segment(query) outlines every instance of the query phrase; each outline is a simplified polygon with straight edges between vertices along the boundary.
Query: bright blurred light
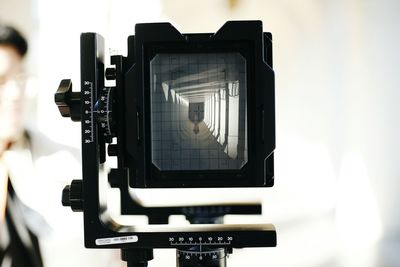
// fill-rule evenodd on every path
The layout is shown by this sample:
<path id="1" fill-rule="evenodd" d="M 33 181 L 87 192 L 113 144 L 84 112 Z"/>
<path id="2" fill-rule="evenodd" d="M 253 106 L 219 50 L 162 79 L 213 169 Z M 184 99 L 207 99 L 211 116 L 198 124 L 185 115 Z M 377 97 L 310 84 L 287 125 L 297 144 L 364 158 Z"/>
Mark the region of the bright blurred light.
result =
<path id="1" fill-rule="evenodd" d="M 338 188 L 336 216 L 337 225 L 339 228 L 344 249 L 356 249 L 360 250 L 371 245 L 380 239 L 383 231 L 378 208 L 373 191 L 369 182 L 369 178 L 365 164 L 361 155 L 355 152 L 350 152 L 343 157 L 342 167 L 340 171 Z"/>

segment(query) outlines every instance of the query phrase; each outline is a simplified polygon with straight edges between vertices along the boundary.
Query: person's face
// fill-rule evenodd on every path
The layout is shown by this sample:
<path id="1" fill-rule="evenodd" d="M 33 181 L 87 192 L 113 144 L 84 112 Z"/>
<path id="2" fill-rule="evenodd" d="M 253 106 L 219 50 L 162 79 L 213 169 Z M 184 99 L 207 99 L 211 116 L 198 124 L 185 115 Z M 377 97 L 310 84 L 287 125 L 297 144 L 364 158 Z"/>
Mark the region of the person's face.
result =
<path id="1" fill-rule="evenodd" d="M 22 77 L 21 71 L 22 59 L 15 48 L 8 46 L 0 45 L 0 141 L 12 141 L 19 137 L 22 132 L 22 104 L 24 92 L 24 80 Z"/>

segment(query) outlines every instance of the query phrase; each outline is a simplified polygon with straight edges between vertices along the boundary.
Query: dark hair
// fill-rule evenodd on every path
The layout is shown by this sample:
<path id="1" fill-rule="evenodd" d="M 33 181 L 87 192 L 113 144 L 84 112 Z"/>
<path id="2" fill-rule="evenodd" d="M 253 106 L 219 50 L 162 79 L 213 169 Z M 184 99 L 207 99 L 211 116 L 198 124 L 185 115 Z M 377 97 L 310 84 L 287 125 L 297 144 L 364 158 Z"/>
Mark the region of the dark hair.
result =
<path id="1" fill-rule="evenodd" d="M 27 41 L 26 40 L 21 34 L 21 33 L 14 28 L 9 26 L 7 26 L 0 24 L 0 45 L 8 45 L 13 47 L 17 50 L 21 57 L 22 57 L 26 54 L 28 47 Z"/>

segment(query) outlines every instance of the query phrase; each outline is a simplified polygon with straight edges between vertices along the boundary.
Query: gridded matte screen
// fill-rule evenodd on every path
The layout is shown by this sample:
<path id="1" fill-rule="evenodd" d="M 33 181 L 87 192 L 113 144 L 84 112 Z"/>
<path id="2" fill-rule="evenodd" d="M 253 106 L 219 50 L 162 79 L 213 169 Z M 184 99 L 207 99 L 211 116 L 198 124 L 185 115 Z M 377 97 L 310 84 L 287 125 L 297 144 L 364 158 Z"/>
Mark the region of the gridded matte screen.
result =
<path id="1" fill-rule="evenodd" d="M 169 54 L 159 53 L 150 62 L 151 87 L 151 123 L 152 163 L 162 171 L 183 170 L 238 170 L 248 161 L 247 137 L 246 60 L 238 53 L 217 53 Z"/>

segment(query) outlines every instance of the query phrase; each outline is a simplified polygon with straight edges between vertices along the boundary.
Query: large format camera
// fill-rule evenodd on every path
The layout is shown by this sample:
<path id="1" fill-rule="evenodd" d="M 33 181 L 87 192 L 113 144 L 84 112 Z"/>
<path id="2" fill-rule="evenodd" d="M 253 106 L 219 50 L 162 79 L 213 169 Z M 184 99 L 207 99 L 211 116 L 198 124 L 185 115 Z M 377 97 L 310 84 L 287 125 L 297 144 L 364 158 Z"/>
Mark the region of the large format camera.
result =
<path id="1" fill-rule="evenodd" d="M 261 214 L 261 203 L 222 204 L 213 204 L 166 207 L 143 207 L 128 192 L 133 188 L 266 187 L 273 186 L 274 180 L 273 152 L 275 147 L 274 73 L 272 69 L 272 35 L 263 32 L 261 21 L 229 21 L 216 34 L 181 34 L 169 23 L 136 24 L 135 35 L 128 38 L 128 56 L 111 56 L 111 68 L 104 69 L 103 37 L 95 33 L 82 33 L 81 38 L 81 92 L 73 92 L 71 80 L 63 80 L 54 98 L 62 115 L 81 122 L 82 140 L 82 160 L 83 180 L 74 180 L 63 192 L 63 204 L 84 213 L 85 245 L 89 248 L 122 248 L 122 259 L 127 261 L 129 266 L 146 266 L 154 248 L 177 248 L 177 266 L 226 266 L 226 253 L 232 253 L 232 248 L 253 247 L 268 247 L 276 245 L 276 233 L 273 225 L 230 225 L 222 224 L 223 216 L 229 214 Z M 120 189 L 121 213 L 127 215 L 148 215 L 150 225 L 143 227 L 119 224 L 105 216 L 99 200 L 99 170 L 106 159 L 106 154 L 117 158 L 118 166 L 107 173 L 110 186 Z M 168 225 L 168 216 L 177 214 L 184 215 L 193 224 L 183 227 L 173 227 Z M 115 86 L 105 87 L 104 78 L 115 81 Z"/>

